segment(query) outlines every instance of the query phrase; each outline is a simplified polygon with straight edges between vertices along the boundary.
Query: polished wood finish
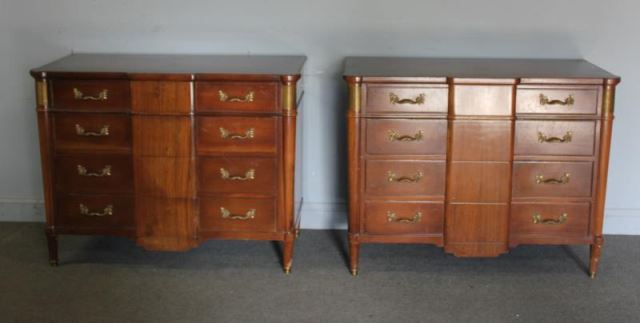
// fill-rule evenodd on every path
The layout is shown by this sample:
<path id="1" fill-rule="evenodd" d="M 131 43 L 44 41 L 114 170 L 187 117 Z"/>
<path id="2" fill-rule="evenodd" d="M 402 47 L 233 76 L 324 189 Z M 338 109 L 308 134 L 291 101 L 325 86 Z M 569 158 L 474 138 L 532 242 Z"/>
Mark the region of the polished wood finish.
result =
<path id="1" fill-rule="evenodd" d="M 471 203 L 507 203 L 509 198 L 510 192 L 509 176 L 511 168 L 508 162 L 467 162 L 451 161 L 449 165 L 448 189 L 448 194 L 447 198 L 450 202 Z"/>
<path id="2" fill-rule="evenodd" d="M 598 113 L 598 108 L 600 105 L 600 88 L 597 86 L 554 86 L 521 86 L 518 91 L 516 101 L 517 101 L 516 114 L 557 114 L 580 115 L 594 115 Z"/>
<path id="3" fill-rule="evenodd" d="M 515 143 L 515 155 L 522 155 L 583 156 L 590 156 L 594 154 L 596 135 L 596 121 L 560 121 L 538 120 L 519 120 L 516 122 Z"/>
<path id="4" fill-rule="evenodd" d="M 504 161 L 509 159 L 511 155 L 511 135 L 512 127 L 511 122 L 498 120 L 457 120 L 451 123 L 451 133 L 456 135 L 451 135 L 450 146 L 450 151 L 451 159 L 455 161 Z"/>
<path id="5" fill-rule="evenodd" d="M 363 97 L 365 98 L 363 110 L 369 113 L 384 112 L 390 112 L 399 113 L 403 112 L 410 113 L 446 113 L 448 106 L 448 92 L 446 86 L 440 85 L 423 85 L 423 86 L 395 84 L 368 84 L 364 89 L 365 93 Z"/>
<path id="6" fill-rule="evenodd" d="M 164 115 L 183 115 L 191 113 L 191 107 L 190 82 L 143 81 L 131 81 L 132 101 L 132 110 L 136 113 L 141 114 Z M 134 126 L 134 129 L 139 128 Z"/>
<path id="7" fill-rule="evenodd" d="M 578 238 L 577 243 L 582 242 L 589 234 L 590 207 L 590 203 L 550 203 L 514 203 L 512 206 L 512 215 L 510 223 L 512 235 L 515 237 L 519 236 L 534 235 L 551 238 L 556 237 L 562 237 L 566 239 L 573 238 Z M 534 219 L 538 214 L 541 221 L 535 221 Z M 561 220 L 564 219 L 563 215 L 566 215 L 566 220 Z"/>
<path id="8" fill-rule="evenodd" d="M 453 88 L 454 99 L 452 103 L 453 111 L 453 115 L 458 116 L 510 116 L 512 109 L 512 86 L 506 85 L 491 85 L 487 86 L 481 85 L 455 84 Z"/>
<path id="9" fill-rule="evenodd" d="M 444 218 L 444 207 L 443 203 L 431 202 L 367 202 L 365 206 L 366 217 L 364 227 L 364 233 L 375 235 L 400 235 L 409 234 L 418 235 L 422 234 L 441 235 L 443 230 Z"/>
<path id="10" fill-rule="evenodd" d="M 447 142 L 446 132 L 447 124 L 446 120 L 423 120 L 403 119 L 399 120 L 383 119 L 366 119 L 366 153 L 372 155 L 376 154 L 393 155 L 445 155 Z"/>
<path id="11" fill-rule="evenodd" d="M 278 98 L 278 84 L 275 82 L 240 82 L 236 83 L 224 82 L 198 82 L 195 90 L 196 100 L 195 110 L 200 112 L 209 111 L 226 111 L 249 112 L 276 112 L 279 108 L 277 100 Z"/>
<path id="12" fill-rule="evenodd" d="M 254 157 L 250 158 L 238 157 L 203 157 L 199 159 L 198 168 L 198 173 L 200 174 L 199 191 L 203 194 L 236 194 L 240 195 L 247 194 L 253 194 L 271 196 L 276 195 L 277 160 L 273 158 L 264 158 Z"/>
<path id="13" fill-rule="evenodd" d="M 60 79 L 51 81 L 51 110 L 104 111 L 126 111 L 130 109 L 131 100 L 130 93 L 129 82 L 118 80 L 67 80 Z"/>
<path id="14" fill-rule="evenodd" d="M 58 204 L 57 208 L 56 229 L 62 232 L 68 229 L 72 229 L 85 234 L 106 234 L 111 230 L 135 230 L 134 211 L 134 202 L 130 195 L 64 195 L 60 194 L 57 200 Z M 81 205 L 85 205 L 90 213 L 104 213 L 105 208 L 112 206 L 112 214 L 100 216 L 98 215 L 94 216 L 83 214 L 80 209 Z"/>
<path id="15" fill-rule="evenodd" d="M 54 141 L 52 145 L 56 151 L 88 150 L 95 151 L 130 152 L 132 143 L 131 122 L 129 117 L 125 115 L 107 114 L 54 113 L 51 114 L 53 131 L 52 136 Z M 86 133 L 93 133 L 99 135 L 89 135 L 85 136 L 77 133 L 78 131 Z"/>
<path id="16" fill-rule="evenodd" d="M 515 162 L 513 168 L 514 179 L 513 184 L 513 197 L 583 197 L 588 198 L 592 196 L 593 162 Z"/>
<path id="17" fill-rule="evenodd" d="M 256 232 L 276 232 L 275 202 L 273 199 L 261 198 L 200 198 L 200 230 L 205 231 L 233 231 Z M 229 212 L 227 216 L 222 209 Z"/>
<path id="18" fill-rule="evenodd" d="M 460 257 L 494 257 L 507 251 L 507 247 L 509 215 L 509 206 L 504 204 L 481 204 L 473 203 L 465 204 L 449 203 L 447 208 L 445 236 L 445 251 L 452 253 Z"/>
<path id="19" fill-rule="evenodd" d="M 495 257 L 521 244 L 591 244 L 590 275 L 594 276 L 598 266 L 603 243 L 602 228 L 615 87 L 619 82 L 619 78 L 583 60 L 469 59 L 379 58 L 347 58 L 345 65 L 345 78 L 349 87 L 349 109 L 347 115 L 349 158 L 349 264 L 352 274 L 357 274 L 361 243 L 427 243 L 445 247 L 445 251 L 461 257 Z M 388 174 L 391 170 L 397 176 L 390 179 Z"/>
<path id="20" fill-rule="evenodd" d="M 58 264 L 58 234 L 87 234 L 129 236 L 145 249 L 163 251 L 184 251 L 195 247 L 208 239 L 245 239 L 281 241 L 283 245 L 283 270 L 291 271 L 294 243 L 300 220 L 293 205 L 301 205 L 300 195 L 294 190 L 296 154 L 296 120 L 299 92 L 296 87 L 305 57 L 288 56 L 125 55 L 80 54 L 70 56 L 31 72 L 36 84 L 40 138 L 47 219 L 46 231 L 51 265 Z"/>
<path id="21" fill-rule="evenodd" d="M 277 143 L 279 123 L 280 119 L 276 117 L 217 117 L 203 116 L 196 119 L 197 125 L 196 143 L 198 154 L 216 155 L 234 153 L 256 153 L 272 155 L 277 152 Z"/>
<path id="22" fill-rule="evenodd" d="M 581 84 L 586 83 L 602 83 L 602 79 L 620 80 L 618 77 L 582 59 L 540 59 L 444 58 L 398 57 L 350 57 L 345 60 L 344 76 L 360 77 L 365 82 L 369 79 L 379 82 L 391 79 L 403 83 L 445 82 L 447 78 L 476 79 L 519 79 L 521 83 L 532 83 L 536 84 L 555 83 Z M 420 82 L 414 81 L 421 78 Z"/>
<path id="23" fill-rule="evenodd" d="M 133 173 L 131 156 L 125 155 L 95 155 L 59 155 L 55 160 L 56 177 L 55 182 L 56 191 L 67 193 L 133 193 Z"/>
<path id="24" fill-rule="evenodd" d="M 369 196 L 444 196 L 445 168 L 445 162 L 441 161 L 431 161 L 367 160 L 365 164 L 365 194 Z"/>

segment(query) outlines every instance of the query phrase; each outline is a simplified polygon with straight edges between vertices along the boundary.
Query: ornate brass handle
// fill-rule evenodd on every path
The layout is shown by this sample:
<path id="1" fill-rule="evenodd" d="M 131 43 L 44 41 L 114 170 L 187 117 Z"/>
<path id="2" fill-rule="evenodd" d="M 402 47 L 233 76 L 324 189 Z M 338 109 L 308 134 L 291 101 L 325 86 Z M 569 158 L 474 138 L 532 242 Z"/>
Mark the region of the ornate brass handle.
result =
<path id="1" fill-rule="evenodd" d="M 247 211 L 245 215 L 235 215 L 230 212 L 230 211 L 223 207 L 220 208 L 222 218 L 226 219 L 239 220 L 246 220 L 255 219 L 256 209 L 251 209 Z"/>
<path id="2" fill-rule="evenodd" d="M 77 165 L 77 167 L 78 175 L 82 176 L 91 177 L 100 177 L 111 176 L 111 165 L 105 165 L 103 169 L 99 172 L 94 173 L 90 172 L 88 172 L 87 168 L 81 165 Z"/>
<path id="3" fill-rule="evenodd" d="M 562 177 L 558 179 L 554 178 L 545 179 L 545 175 L 537 175 L 536 178 L 536 183 L 539 184 L 568 184 L 570 180 L 570 173 L 565 173 Z"/>
<path id="4" fill-rule="evenodd" d="M 419 170 L 415 175 L 411 176 L 406 176 L 398 177 L 394 172 L 390 171 L 387 172 L 388 180 L 389 182 L 410 183 L 415 183 L 419 181 L 423 178 L 423 173 Z"/>
<path id="5" fill-rule="evenodd" d="M 96 96 L 90 96 L 86 95 L 78 89 L 77 88 L 73 88 L 74 98 L 77 100 L 83 100 L 102 101 L 106 101 L 108 98 L 108 90 L 106 89 L 101 90 Z"/>
<path id="6" fill-rule="evenodd" d="M 79 204 L 80 213 L 81 215 L 91 217 L 98 217 L 109 216 L 113 214 L 113 205 L 108 205 L 108 206 L 104 208 L 102 212 L 91 212 L 88 207 L 83 204 Z"/>
<path id="7" fill-rule="evenodd" d="M 397 131 L 393 130 L 389 130 L 388 133 L 388 140 L 391 141 L 405 141 L 403 142 L 412 141 L 420 141 L 423 139 L 424 135 L 422 130 L 418 131 L 414 136 L 408 135 L 402 135 L 397 132 Z"/>
<path id="8" fill-rule="evenodd" d="M 407 223 L 417 223 L 421 222 L 422 217 L 422 213 L 421 212 L 417 212 L 414 216 L 407 218 L 398 218 L 395 212 L 388 211 L 387 214 L 387 218 L 388 222 Z"/>
<path id="9" fill-rule="evenodd" d="M 390 103 L 395 104 L 405 104 L 420 105 L 424 104 L 425 100 L 425 94 L 423 93 L 419 94 L 415 99 L 406 98 L 404 99 L 400 99 L 399 96 L 393 93 L 389 93 Z"/>
<path id="10" fill-rule="evenodd" d="M 255 178 L 255 169 L 250 169 L 246 172 L 244 176 L 237 176 L 231 175 L 229 171 L 223 168 L 220 168 L 220 170 L 221 178 L 225 180 L 230 180 L 235 181 L 233 180 L 243 181 L 254 180 Z"/>
<path id="11" fill-rule="evenodd" d="M 534 214 L 532 218 L 534 224 L 553 225 L 557 225 L 562 224 L 566 222 L 568 218 L 568 213 L 563 213 L 556 219 L 543 219 L 541 214 L 537 213 L 535 214 Z"/>
<path id="12" fill-rule="evenodd" d="M 248 129 L 245 133 L 246 134 L 242 134 L 230 133 L 229 131 L 222 127 L 219 128 L 221 138 L 226 139 L 236 139 L 241 140 L 250 139 L 254 138 L 255 134 L 255 129 L 253 128 Z"/>
<path id="13" fill-rule="evenodd" d="M 254 91 L 251 91 L 246 94 L 247 95 L 234 97 L 235 96 L 229 96 L 228 94 L 221 90 L 219 90 L 218 93 L 220 102 L 239 102 L 243 103 L 252 102 L 254 101 L 255 94 Z"/>
<path id="14" fill-rule="evenodd" d="M 562 138 L 558 137 L 550 137 L 543 134 L 542 132 L 538 132 L 538 141 L 541 143 L 568 143 L 572 141 L 572 137 L 573 135 L 571 131 L 567 131 L 563 137 Z"/>
<path id="15" fill-rule="evenodd" d="M 545 95 L 544 94 L 540 94 L 539 96 L 540 100 L 540 105 L 558 105 L 569 106 L 574 105 L 575 101 L 572 95 L 570 95 L 563 100 L 556 100 L 558 99 L 551 100 Z"/>
<path id="16" fill-rule="evenodd" d="M 83 127 L 78 124 L 75 125 L 76 130 L 76 134 L 79 136 L 92 137 L 98 137 L 109 136 L 109 125 L 106 125 L 102 126 L 98 132 L 94 132 L 86 131 Z"/>

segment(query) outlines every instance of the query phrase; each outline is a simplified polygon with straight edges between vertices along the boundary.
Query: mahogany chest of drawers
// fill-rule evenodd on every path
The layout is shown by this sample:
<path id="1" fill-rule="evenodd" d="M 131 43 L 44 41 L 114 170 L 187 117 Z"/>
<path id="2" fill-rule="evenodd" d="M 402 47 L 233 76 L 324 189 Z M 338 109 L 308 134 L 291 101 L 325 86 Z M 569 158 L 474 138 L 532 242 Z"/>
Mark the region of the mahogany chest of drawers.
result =
<path id="1" fill-rule="evenodd" d="M 355 275 L 358 269 L 359 246 L 363 243 L 426 243 L 444 247 L 445 251 L 461 257 L 495 257 L 520 244 L 587 244 L 591 246 L 590 275 L 595 277 L 603 243 L 602 231 L 615 90 L 619 78 L 583 60 L 366 58 L 347 58 L 345 65 L 345 79 L 349 87 L 348 133 L 350 270 Z"/>
<path id="2" fill-rule="evenodd" d="M 301 201 L 294 179 L 296 156 L 296 119 L 299 94 L 297 87 L 305 57 L 286 56 L 125 55 L 76 54 L 30 72 L 36 80 L 38 121 L 43 173 L 50 263 L 58 264 L 57 236 L 61 234 L 120 235 L 132 238 L 140 245 L 151 250 L 178 251 L 190 249 L 208 239 L 247 239 L 281 241 L 283 245 L 283 266 L 286 273 L 291 269 L 294 240 L 299 227 L 299 218 L 294 211 Z"/>

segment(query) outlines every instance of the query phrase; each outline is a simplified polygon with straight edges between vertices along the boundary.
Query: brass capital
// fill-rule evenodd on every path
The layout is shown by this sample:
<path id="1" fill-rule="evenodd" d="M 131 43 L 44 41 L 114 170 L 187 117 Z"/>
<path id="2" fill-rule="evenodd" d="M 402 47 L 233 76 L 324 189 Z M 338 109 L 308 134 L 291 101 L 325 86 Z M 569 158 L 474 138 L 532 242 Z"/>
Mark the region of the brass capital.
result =
<path id="1" fill-rule="evenodd" d="M 362 77 L 346 76 L 344 79 L 347 81 L 349 89 L 349 111 L 352 113 L 359 113 L 361 109 L 361 91 Z"/>
<path id="2" fill-rule="evenodd" d="M 301 75 L 287 75 L 285 76 L 281 76 L 281 99 L 282 109 L 286 111 L 293 111 L 297 108 L 296 95 L 296 82 L 300 79 Z"/>

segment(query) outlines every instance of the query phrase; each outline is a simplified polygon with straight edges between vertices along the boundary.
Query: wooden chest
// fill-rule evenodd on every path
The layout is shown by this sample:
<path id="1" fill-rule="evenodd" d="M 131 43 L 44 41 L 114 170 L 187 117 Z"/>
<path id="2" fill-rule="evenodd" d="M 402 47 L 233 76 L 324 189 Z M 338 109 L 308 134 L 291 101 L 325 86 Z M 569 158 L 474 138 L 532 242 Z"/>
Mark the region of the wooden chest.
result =
<path id="1" fill-rule="evenodd" d="M 463 257 L 495 257 L 520 244 L 591 244 L 590 275 L 595 276 L 603 242 L 602 232 L 607 173 L 613 116 L 614 92 L 619 78 L 583 60 L 362 58 L 347 58 L 344 75 L 349 87 L 348 135 L 349 157 L 349 219 L 350 271 L 357 274 L 360 243 L 426 243 L 444 247 L 447 252 Z"/>
<path id="2" fill-rule="evenodd" d="M 301 200 L 295 186 L 297 100 L 302 97 L 297 87 L 305 57 L 285 56 L 121 55 L 76 54 L 32 71 L 38 96 L 38 117 L 44 184 L 50 263 L 58 264 L 57 236 L 61 234 L 89 234 L 122 235 L 135 239 L 138 244 L 150 250 L 182 251 L 192 248 L 208 239 L 246 239 L 283 241 L 283 267 L 287 273 L 291 269 L 293 242 L 299 227 L 299 220 L 294 211 Z"/>

